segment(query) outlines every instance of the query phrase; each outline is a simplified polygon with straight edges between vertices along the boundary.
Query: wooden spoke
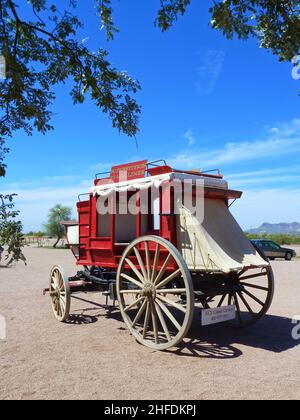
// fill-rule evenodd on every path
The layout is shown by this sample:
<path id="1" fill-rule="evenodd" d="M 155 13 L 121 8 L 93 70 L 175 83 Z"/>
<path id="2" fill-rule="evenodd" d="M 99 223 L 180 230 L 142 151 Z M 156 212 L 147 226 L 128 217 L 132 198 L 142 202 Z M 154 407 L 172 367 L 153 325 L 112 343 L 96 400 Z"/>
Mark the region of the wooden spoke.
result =
<path id="1" fill-rule="evenodd" d="M 58 302 L 58 312 L 61 317 L 62 314 L 61 301 L 60 300 L 56 301 Z"/>
<path id="2" fill-rule="evenodd" d="M 176 308 L 185 314 L 186 310 L 181 304 L 176 303 L 171 300 L 166 298 L 166 297 L 158 295 L 157 294 L 157 298 L 161 300 L 169 305 L 170 305 Z"/>
<path id="3" fill-rule="evenodd" d="M 138 261 L 138 263 L 142 271 L 144 278 L 144 283 L 147 279 L 147 274 L 144 263 L 143 262 L 139 251 L 136 247 L 132 248 L 134 249 L 135 254 Z"/>
<path id="4" fill-rule="evenodd" d="M 145 310 L 147 304 L 147 300 L 145 299 L 138 312 L 132 324 L 132 326 L 133 328 L 140 319 L 142 315 Z"/>
<path id="5" fill-rule="evenodd" d="M 57 287 L 59 286 L 59 281 L 57 271 L 55 271 L 53 277 L 54 282 L 54 286 Z"/>
<path id="6" fill-rule="evenodd" d="M 59 274 L 60 273 L 57 273 L 56 282 L 57 289 L 58 288 L 60 288 L 62 283 L 61 278 Z"/>
<path id="7" fill-rule="evenodd" d="M 259 299 L 251 293 L 245 289 L 242 291 L 245 293 L 259 304 L 262 306 L 264 306 L 264 303 Z"/>
<path id="8" fill-rule="evenodd" d="M 226 294 L 224 294 L 221 298 L 217 306 L 217 307 L 221 307 L 221 306 L 224 301 L 226 297 Z"/>
<path id="9" fill-rule="evenodd" d="M 156 248 L 154 260 L 153 265 L 151 276 L 151 282 L 153 283 L 157 275 L 157 268 L 159 260 L 160 252 L 160 245 L 161 244 L 157 243 Z"/>
<path id="10" fill-rule="evenodd" d="M 59 299 L 55 298 L 54 303 L 54 308 L 56 311 L 59 316 L 58 311 L 59 311 L 58 304 L 58 300 Z"/>
<path id="11" fill-rule="evenodd" d="M 206 299 L 204 306 L 205 309 L 210 309 L 210 305 L 209 305 L 207 300 Z"/>
<path id="12" fill-rule="evenodd" d="M 171 258 L 171 254 L 168 254 L 167 258 L 166 259 L 163 264 L 163 265 L 156 278 L 154 282 L 155 285 L 159 283 L 159 282 L 163 276 L 165 272 L 167 266 Z"/>
<path id="13" fill-rule="evenodd" d="M 236 293 L 234 293 L 233 298 L 234 298 L 234 302 L 236 307 L 238 317 L 240 325 L 244 324 L 243 323 L 241 315 L 240 307 Z"/>
<path id="14" fill-rule="evenodd" d="M 239 291 L 238 294 L 240 298 L 249 312 L 252 316 L 253 317 L 254 317 L 254 313 L 247 301 L 244 297 L 242 293 L 242 292 Z"/>
<path id="15" fill-rule="evenodd" d="M 161 324 L 167 339 L 169 342 L 171 339 L 171 337 L 167 326 L 163 315 L 159 306 L 155 301 L 154 305 L 155 304 L 156 311 Z"/>
<path id="16" fill-rule="evenodd" d="M 150 305 L 151 311 L 152 323 L 154 335 L 155 343 L 158 344 L 158 333 L 157 318 L 155 306 L 153 302 L 151 302 Z"/>
<path id="17" fill-rule="evenodd" d="M 267 273 L 263 271 L 261 272 L 250 275 L 244 276 L 245 277 L 240 277 L 239 280 L 242 281 L 253 278 L 265 276 L 266 274 Z"/>
<path id="18" fill-rule="evenodd" d="M 145 283 L 145 279 L 142 274 L 133 263 L 130 259 L 126 258 L 125 260 L 128 265 L 129 265 L 132 270 L 136 275 L 141 282 L 141 283 Z"/>
<path id="19" fill-rule="evenodd" d="M 62 300 L 61 298 L 59 302 L 62 313 L 63 313 L 65 309 L 65 305 L 63 301 Z"/>
<path id="20" fill-rule="evenodd" d="M 134 284 L 142 289 L 143 288 L 143 284 L 136 280 L 130 276 L 124 273 L 121 273 L 121 277 L 125 279 Z"/>
<path id="21" fill-rule="evenodd" d="M 228 305 L 231 305 L 232 303 L 232 295 L 230 294 L 228 294 Z"/>
<path id="22" fill-rule="evenodd" d="M 58 288 L 64 287 L 62 276 L 59 274 L 58 277 Z"/>
<path id="23" fill-rule="evenodd" d="M 132 309 L 134 307 L 143 300 L 146 298 L 143 296 L 141 297 L 140 297 L 133 302 L 125 308 L 124 307 L 124 312 L 128 312 L 128 310 Z"/>
<path id="24" fill-rule="evenodd" d="M 179 324 L 175 318 L 169 310 L 164 304 L 164 303 L 158 300 L 156 301 L 159 306 L 169 319 L 174 325 L 177 328 L 178 332 L 181 328 L 180 324 Z"/>
<path id="25" fill-rule="evenodd" d="M 260 290 L 267 291 L 267 293 L 269 289 L 266 287 L 265 287 L 258 285 L 252 284 L 244 282 L 240 282 L 240 283 L 242 286 L 246 286 L 252 288 L 258 289 Z"/>
<path id="26" fill-rule="evenodd" d="M 151 267 L 150 260 L 149 245 L 147 241 L 145 243 L 145 250 L 146 260 L 147 276 L 147 280 L 150 281 L 151 277 Z"/>
<path id="27" fill-rule="evenodd" d="M 186 289 L 184 288 L 172 288 L 170 289 L 157 289 L 156 292 L 157 293 L 176 294 L 181 294 L 186 292 Z"/>
<path id="28" fill-rule="evenodd" d="M 147 302 L 146 312 L 145 316 L 143 330 L 143 339 L 145 339 L 147 333 L 148 323 L 149 325 L 150 309 L 150 304 L 148 300 Z"/>
<path id="29" fill-rule="evenodd" d="M 139 294 L 141 291 L 141 289 L 127 289 L 123 290 L 120 290 L 120 294 Z"/>
<path id="30" fill-rule="evenodd" d="M 181 271 L 180 267 L 179 269 L 178 269 L 167 277 L 167 278 L 162 281 L 157 285 L 156 284 L 156 289 L 162 288 L 163 287 L 167 284 L 172 280 L 180 275 Z"/>

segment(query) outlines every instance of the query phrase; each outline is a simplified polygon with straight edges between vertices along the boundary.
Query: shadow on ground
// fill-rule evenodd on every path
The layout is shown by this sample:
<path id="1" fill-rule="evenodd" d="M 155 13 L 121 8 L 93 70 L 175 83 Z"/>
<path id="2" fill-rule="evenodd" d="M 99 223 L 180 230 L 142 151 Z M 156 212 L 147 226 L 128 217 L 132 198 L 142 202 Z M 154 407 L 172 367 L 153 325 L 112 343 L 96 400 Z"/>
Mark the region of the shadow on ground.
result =
<path id="1" fill-rule="evenodd" d="M 225 359 L 236 358 L 242 355 L 242 351 L 234 346 L 241 345 L 261 349 L 276 353 L 281 353 L 300 345 L 300 340 L 293 339 L 292 334 L 292 330 L 294 326 L 291 319 L 273 315 L 266 315 L 254 325 L 244 329 L 236 329 L 223 324 L 201 327 L 199 317 L 196 312 L 192 325 L 184 340 L 174 349 L 166 350 L 167 353 L 175 354 L 179 356 L 191 357 Z M 120 328 L 124 330 L 124 324 L 118 308 L 107 307 L 88 300 L 76 297 L 76 299 L 94 306 L 80 309 L 80 315 L 71 315 L 67 322 L 71 324 L 88 324 L 97 322 L 102 317 L 111 318 L 121 323 Z M 101 312 L 93 316 L 86 314 L 90 311 L 99 310 L 101 307 Z"/>
<path id="2" fill-rule="evenodd" d="M 67 324 L 76 325 L 92 324 L 98 321 L 98 318 L 95 316 L 88 315 L 84 314 L 73 314 L 71 315 L 70 315 L 66 322 Z"/>
<path id="3" fill-rule="evenodd" d="M 292 334 L 293 325 L 291 319 L 272 315 L 266 315 L 254 325 L 247 328 L 238 330 L 224 324 L 215 325 L 204 327 L 200 327 L 199 322 L 195 319 L 186 337 L 185 341 L 181 343 L 175 351 L 169 350 L 173 353 L 184 356 L 190 356 L 204 358 L 235 358 L 242 355 L 242 351 L 234 346 L 238 344 L 277 353 L 281 353 L 300 345 L 300 340 L 293 339 Z"/>

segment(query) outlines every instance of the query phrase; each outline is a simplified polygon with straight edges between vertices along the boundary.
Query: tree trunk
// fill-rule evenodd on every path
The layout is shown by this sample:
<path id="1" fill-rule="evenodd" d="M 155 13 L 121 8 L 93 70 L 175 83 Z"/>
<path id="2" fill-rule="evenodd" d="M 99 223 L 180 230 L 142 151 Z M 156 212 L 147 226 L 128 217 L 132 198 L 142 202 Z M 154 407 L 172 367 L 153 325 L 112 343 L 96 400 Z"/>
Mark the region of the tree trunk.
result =
<path id="1" fill-rule="evenodd" d="M 62 238 L 58 237 L 57 240 L 53 246 L 53 248 L 57 248 L 56 247 L 61 239 Z"/>
<path id="2" fill-rule="evenodd" d="M 14 261 L 12 257 L 6 264 L 6 267 L 9 267 L 12 263 Z"/>

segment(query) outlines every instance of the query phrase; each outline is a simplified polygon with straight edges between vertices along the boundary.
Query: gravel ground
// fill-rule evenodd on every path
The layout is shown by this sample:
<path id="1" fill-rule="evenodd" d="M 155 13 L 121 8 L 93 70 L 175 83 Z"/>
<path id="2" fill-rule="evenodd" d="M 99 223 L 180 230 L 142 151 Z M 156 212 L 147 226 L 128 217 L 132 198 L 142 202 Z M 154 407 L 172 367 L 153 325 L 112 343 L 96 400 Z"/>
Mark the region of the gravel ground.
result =
<path id="1" fill-rule="evenodd" d="M 300 399 L 300 340 L 293 340 L 291 333 L 293 326 L 290 318 L 300 313 L 300 260 L 290 262 L 280 261 L 272 262 L 276 283 L 276 291 L 274 301 L 269 313 L 257 324 L 244 331 L 235 331 L 223 326 L 212 326 L 201 328 L 196 317 L 189 333 L 181 347 L 163 352 L 155 352 L 136 343 L 125 328 L 118 311 L 108 311 L 103 307 L 104 299 L 100 294 L 80 295 L 86 301 L 73 299 L 69 324 L 60 324 L 54 319 L 50 307 L 50 298 L 42 296 L 41 289 L 48 286 L 48 277 L 51 266 L 56 263 L 64 265 L 71 276 L 77 270 L 69 250 L 56 250 L 27 247 L 28 267 L 21 264 L 11 268 L 0 268 L 0 315 L 6 319 L 7 331 L 6 341 L 0 339 L 0 399 L 224 399 L 267 399 Z"/>

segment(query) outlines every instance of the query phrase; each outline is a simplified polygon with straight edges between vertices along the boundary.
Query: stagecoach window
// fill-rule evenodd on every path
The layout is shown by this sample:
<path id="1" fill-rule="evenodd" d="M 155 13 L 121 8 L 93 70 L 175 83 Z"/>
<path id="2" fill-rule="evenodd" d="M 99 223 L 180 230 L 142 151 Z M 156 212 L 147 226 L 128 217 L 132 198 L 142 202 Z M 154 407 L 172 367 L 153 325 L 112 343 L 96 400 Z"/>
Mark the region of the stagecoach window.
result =
<path id="1" fill-rule="evenodd" d="M 110 231 L 111 233 L 110 224 L 110 214 L 106 214 L 102 215 L 98 214 L 97 221 L 97 236 L 100 237 L 110 237 Z"/>
<path id="2" fill-rule="evenodd" d="M 135 193 L 129 193 L 127 197 L 126 193 L 124 196 L 120 194 L 117 199 L 116 213 L 115 218 L 115 239 L 116 243 L 127 243 L 133 241 L 137 236 L 137 209 L 135 206 L 129 205 L 131 199 L 135 199 Z M 146 235 L 148 226 L 147 212 L 142 211 L 141 218 L 141 235 Z M 133 202 L 131 200 L 131 205 Z M 141 205 L 142 208 L 142 202 Z"/>
<path id="3" fill-rule="evenodd" d="M 115 238 L 116 242 L 131 242 L 132 240 L 136 238 L 136 215 L 128 214 L 116 214 L 115 221 Z"/>

